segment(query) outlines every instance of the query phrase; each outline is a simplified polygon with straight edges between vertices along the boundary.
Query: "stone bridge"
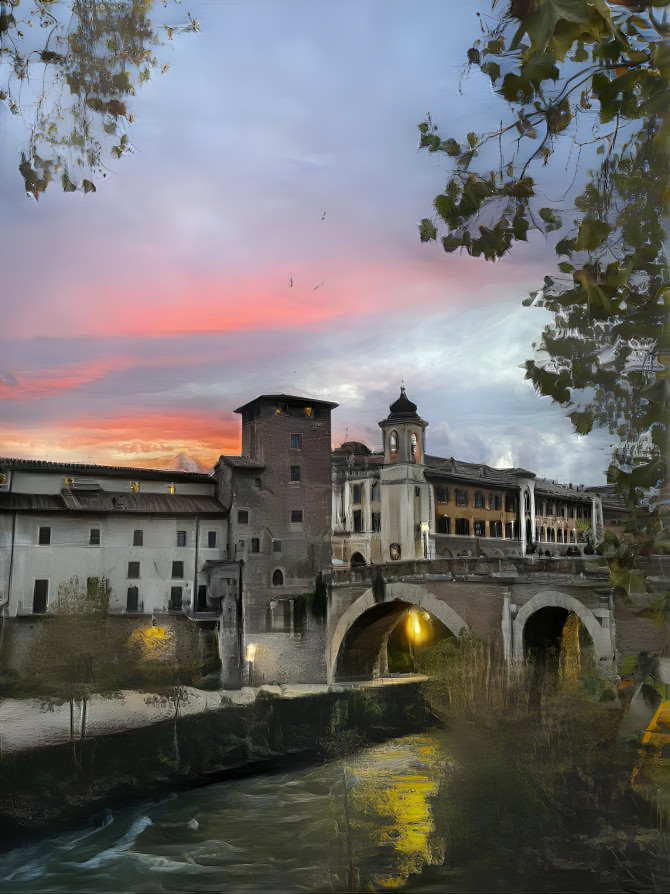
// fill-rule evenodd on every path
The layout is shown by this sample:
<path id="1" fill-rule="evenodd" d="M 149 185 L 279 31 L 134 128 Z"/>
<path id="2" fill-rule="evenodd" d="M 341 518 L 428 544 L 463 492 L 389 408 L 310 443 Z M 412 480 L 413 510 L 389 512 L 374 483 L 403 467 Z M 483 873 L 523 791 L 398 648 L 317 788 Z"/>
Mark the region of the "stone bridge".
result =
<path id="1" fill-rule="evenodd" d="M 348 677 L 384 675 L 388 671 L 387 644 L 394 629 L 413 606 L 428 614 L 434 627 L 437 621 L 455 635 L 467 630 L 501 647 L 507 660 L 521 660 L 528 647 L 542 648 L 559 641 L 563 626 L 570 613 L 577 615 L 592 643 L 594 656 L 603 673 L 610 676 L 616 673 L 614 608 L 608 567 L 586 558 L 548 558 L 533 556 L 522 558 L 463 558 L 409 561 L 328 571 L 323 576 L 329 602 L 325 635 L 325 672 L 329 684 Z"/>

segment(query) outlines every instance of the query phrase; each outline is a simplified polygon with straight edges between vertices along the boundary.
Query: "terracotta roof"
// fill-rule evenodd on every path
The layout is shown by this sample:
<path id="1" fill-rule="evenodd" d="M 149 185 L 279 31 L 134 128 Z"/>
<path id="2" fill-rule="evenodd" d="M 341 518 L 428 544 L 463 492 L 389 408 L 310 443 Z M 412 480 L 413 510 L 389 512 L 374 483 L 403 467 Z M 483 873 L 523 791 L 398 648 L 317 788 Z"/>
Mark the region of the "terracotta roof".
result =
<path id="1" fill-rule="evenodd" d="M 197 495 L 163 494 L 146 493 L 76 492 L 65 490 L 57 495 L 6 493 L 0 493 L 0 511 L 78 511 L 102 513 L 146 513 L 171 515 L 188 514 L 227 515 L 227 510 L 213 497 Z"/>
<path id="2" fill-rule="evenodd" d="M 265 469 L 265 464 L 247 456 L 229 455 L 221 455 L 219 460 L 232 467 L 243 470 L 261 470 Z"/>
<path id="3" fill-rule="evenodd" d="M 92 464 L 25 459 L 0 457 L 0 469 L 16 471 L 58 472 L 63 474 L 117 477 L 155 479 L 170 481 L 198 481 L 203 482 L 211 480 L 210 475 L 206 473 L 136 467 L 109 466 Z"/>

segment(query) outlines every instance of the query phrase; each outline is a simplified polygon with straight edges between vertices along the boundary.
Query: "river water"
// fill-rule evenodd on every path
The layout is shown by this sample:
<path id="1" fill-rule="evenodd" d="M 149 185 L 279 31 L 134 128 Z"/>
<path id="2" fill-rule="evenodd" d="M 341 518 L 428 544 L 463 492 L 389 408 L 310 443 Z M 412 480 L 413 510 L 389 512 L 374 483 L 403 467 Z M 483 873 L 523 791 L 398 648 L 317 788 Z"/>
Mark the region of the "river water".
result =
<path id="1" fill-rule="evenodd" d="M 430 799 L 451 763 L 437 737 L 427 734 L 399 739 L 326 764 L 219 783 L 108 813 L 90 824 L 16 847 L 0 856 L 0 890 L 11 892 L 232 892 L 322 892 L 347 890 L 352 877 L 354 891 L 401 885 L 409 874 L 443 858 L 439 846 L 434 842 Z"/>
<path id="2" fill-rule="evenodd" d="M 596 892 L 632 890 L 615 885 L 608 874 L 575 870 L 514 878 L 501 867 L 498 873 L 467 877 L 438 869 L 444 858 L 444 843 L 435 830 L 431 800 L 442 780 L 455 771 L 446 736 L 430 732 L 394 740 L 324 764 L 247 777 L 184 791 L 103 814 L 88 824 L 22 844 L 0 855 L 0 891 L 14 894 L 33 892 L 114 892 L 225 892 L 229 894 L 263 894 L 297 892 L 383 891 L 399 888 L 418 893 L 469 891 L 583 891 Z"/>

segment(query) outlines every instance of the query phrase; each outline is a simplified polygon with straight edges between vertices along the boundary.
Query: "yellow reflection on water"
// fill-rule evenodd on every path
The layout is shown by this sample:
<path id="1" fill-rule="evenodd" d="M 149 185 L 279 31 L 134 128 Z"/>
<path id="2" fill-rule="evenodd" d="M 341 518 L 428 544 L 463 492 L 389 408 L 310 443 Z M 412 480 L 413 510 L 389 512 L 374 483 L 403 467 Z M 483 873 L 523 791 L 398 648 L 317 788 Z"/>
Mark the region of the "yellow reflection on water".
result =
<path id="1" fill-rule="evenodd" d="M 444 861 L 443 843 L 437 841 L 431 803 L 448 763 L 437 742 L 427 737 L 413 736 L 403 740 L 371 749 L 346 762 L 345 776 L 347 783 L 347 807 L 353 863 L 360 881 L 360 890 L 376 890 L 381 887 L 394 887 L 403 884 L 411 873 L 420 872 L 425 865 Z"/>

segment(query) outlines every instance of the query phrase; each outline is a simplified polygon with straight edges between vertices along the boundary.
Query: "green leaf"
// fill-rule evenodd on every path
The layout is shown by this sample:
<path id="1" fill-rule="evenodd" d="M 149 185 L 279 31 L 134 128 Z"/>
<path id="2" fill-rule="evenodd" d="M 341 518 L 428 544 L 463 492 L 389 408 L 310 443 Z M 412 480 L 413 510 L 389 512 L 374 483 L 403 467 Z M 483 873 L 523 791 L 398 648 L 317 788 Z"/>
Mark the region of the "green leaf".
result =
<path id="1" fill-rule="evenodd" d="M 611 226 L 607 221 L 595 219 L 587 215 L 582 221 L 575 242 L 575 248 L 578 250 L 584 250 L 591 251 L 599 247 L 605 240 L 612 230 Z"/>

